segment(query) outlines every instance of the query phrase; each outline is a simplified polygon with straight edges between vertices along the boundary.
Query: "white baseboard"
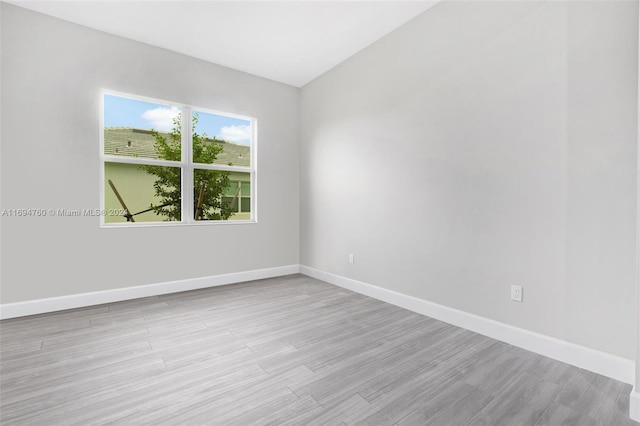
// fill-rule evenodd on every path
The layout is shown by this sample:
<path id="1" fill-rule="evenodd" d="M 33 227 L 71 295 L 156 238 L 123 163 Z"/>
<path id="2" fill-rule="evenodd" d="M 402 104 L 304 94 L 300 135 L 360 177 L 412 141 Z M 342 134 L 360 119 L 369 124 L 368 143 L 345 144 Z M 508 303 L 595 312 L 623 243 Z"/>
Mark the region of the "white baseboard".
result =
<path id="1" fill-rule="evenodd" d="M 633 388 L 630 397 L 630 410 L 629 415 L 631 419 L 640 422 L 640 390 L 637 386 Z"/>
<path id="2" fill-rule="evenodd" d="M 198 289 L 293 274 L 299 272 L 299 265 L 292 265 L 211 276 L 138 286 L 49 298 L 4 304 L 0 305 L 0 319 L 5 319 L 77 308 L 146 297 Z"/>
<path id="3" fill-rule="evenodd" d="M 300 273 L 304 274 L 347 289 L 448 323 L 510 344 L 530 351 L 633 385 L 635 370 L 635 365 L 634 361 L 513 326 L 397 292 L 338 275 L 318 270 L 304 265 L 300 265 Z"/>
<path id="4" fill-rule="evenodd" d="M 523 329 L 390 290 L 302 265 L 287 265 L 279 267 L 233 273 L 146 285 L 4 304 L 0 305 L 0 319 L 6 319 L 146 297 L 217 286 L 293 274 L 298 272 L 350 290 L 466 329 L 578 367 L 627 383 L 634 384 L 635 363 L 631 360 Z M 636 387 L 631 395 L 630 414 L 636 420 L 640 420 L 640 393 Z"/>

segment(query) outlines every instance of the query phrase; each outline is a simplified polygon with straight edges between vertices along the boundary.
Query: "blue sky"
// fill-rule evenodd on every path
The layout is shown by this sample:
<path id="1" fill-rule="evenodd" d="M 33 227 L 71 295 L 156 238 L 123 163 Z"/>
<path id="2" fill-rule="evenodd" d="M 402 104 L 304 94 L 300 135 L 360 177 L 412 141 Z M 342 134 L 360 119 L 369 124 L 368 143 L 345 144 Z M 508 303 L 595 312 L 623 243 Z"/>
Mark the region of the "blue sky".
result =
<path id="1" fill-rule="evenodd" d="M 179 108 L 105 94 L 104 99 L 104 127 L 131 127 L 143 129 L 154 129 L 160 131 L 169 131 L 173 125 L 172 119 L 180 112 Z M 223 116 L 199 112 L 199 120 L 195 131 L 200 134 L 206 133 L 210 137 L 214 136 L 220 139 L 240 144 L 249 145 L 251 132 L 250 121 Z"/>

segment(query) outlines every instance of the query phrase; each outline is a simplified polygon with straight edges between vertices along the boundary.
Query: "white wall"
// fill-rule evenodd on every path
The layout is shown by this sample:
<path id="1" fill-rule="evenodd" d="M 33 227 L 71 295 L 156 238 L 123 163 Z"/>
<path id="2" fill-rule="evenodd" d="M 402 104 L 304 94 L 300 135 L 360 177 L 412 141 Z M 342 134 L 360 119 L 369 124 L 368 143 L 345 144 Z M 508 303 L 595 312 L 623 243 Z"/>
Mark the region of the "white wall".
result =
<path id="1" fill-rule="evenodd" d="M 355 279 L 633 360 L 634 356 L 634 269 L 637 91 L 638 2 L 443 2 L 302 88 L 301 98 L 301 264 Z M 511 283 L 524 286 L 524 304 L 508 300 Z M 348 253 L 355 253 L 355 265 L 347 264 Z"/>
<path id="2" fill-rule="evenodd" d="M 2 127 L 1 198 L 3 208 L 57 208 L 78 209 L 99 207 L 99 134 L 100 89 L 104 88 L 256 117 L 259 129 L 258 162 L 259 224 L 245 225 L 120 229 L 100 229 L 98 218 L 24 218 L 2 217 L 2 280 L 1 303 L 7 303 L 279 266 L 299 263 L 299 198 L 298 89 L 164 50 L 103 33 L 0 2 L 2 10 Z"/>

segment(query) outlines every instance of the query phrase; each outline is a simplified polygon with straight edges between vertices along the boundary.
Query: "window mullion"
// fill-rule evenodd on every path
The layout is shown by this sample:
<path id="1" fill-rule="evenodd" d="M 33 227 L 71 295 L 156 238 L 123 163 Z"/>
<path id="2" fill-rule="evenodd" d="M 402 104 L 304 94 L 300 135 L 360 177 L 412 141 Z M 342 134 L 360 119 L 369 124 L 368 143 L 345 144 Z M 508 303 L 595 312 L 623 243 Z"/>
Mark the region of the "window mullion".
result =
<path id="1" fill-rule="evenodd" d="M 257 220 L 257 205 L 256 201 L 257 187 L 257 181 L 255 168 L 252 168 L 250 175 L 250 208 L 251 216 L 253 220 Z"/>
<path id="2" fill-rule="evenodd" d="M 182 109 L 182 126 L 181 133 L 182 153 L 183 173 L 182 186 L 182 206 L 181 215 L 183 222 L 190 223 L 194 223 L 193 212 L 193 177 L 192 154 L 192 113 L 190 107 L 184 106 Z"/>

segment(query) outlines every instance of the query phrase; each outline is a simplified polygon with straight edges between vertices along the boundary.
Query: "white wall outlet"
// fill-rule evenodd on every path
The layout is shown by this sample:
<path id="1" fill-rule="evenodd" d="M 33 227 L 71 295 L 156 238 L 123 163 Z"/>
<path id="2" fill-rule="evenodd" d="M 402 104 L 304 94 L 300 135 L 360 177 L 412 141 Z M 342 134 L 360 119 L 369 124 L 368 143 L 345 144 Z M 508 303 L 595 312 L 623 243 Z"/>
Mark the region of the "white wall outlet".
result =
<path id="1" fill-rule="evenodd" d="M 354 254 L 349 254 L 348 259 L 349 264 L 354 264 Z"/>
<path id="2" fill-rule="evenodd" d="M 523 298 L 523 290 L 521 286 L 516 285 L 512 285 L 511 288 L 511 300 L 514 301 L 518 302 L 522 302 Z"/>

